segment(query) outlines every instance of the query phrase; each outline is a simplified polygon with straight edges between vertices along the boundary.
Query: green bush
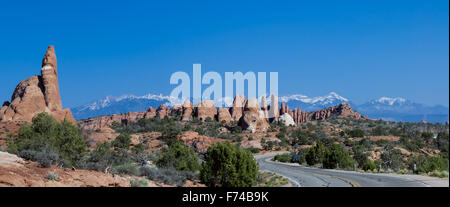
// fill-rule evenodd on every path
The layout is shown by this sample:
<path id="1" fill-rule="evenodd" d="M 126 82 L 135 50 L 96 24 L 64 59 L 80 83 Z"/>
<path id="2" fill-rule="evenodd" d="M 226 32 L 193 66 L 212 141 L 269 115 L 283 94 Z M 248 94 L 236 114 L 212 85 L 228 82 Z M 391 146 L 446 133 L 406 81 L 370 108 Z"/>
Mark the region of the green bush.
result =
<path id="1" fill-rule="evenodd" d="M 419 156 L 411 157 L 409 161 L 409 167 L 414 170 L 414 163 L 416 166 L 415 173 L 427 173 L 435 171 L 439 171 L 448 170 L 448 168 L 445 163 L 449 161 L 441 157 L 436 156 L 432 156 L 420 155 Z"/>
<path id="2" fill-rule="evenodd" d="M 131 175 L 140 176 L 140 172 L 139 168 L 135 165 L 130 163 L 126 163 L 126 164 L 114 166 L 112 169 L 112 173 L 115 174 L 122 174 Z"/>
<path id="3" fill-rule="evenodd" d="M 320 142 L 320 141 L 316 143 L 315 147 L 312 148 L 308 150 L 305 156 L 305 159 L 307 164 L 312 166 L 313 165 L 322 163 L 325 156 L 326 150 L 324 145 Z"/>
<path id="4" fill-rule="evenodd" d="M 130 186 L 133 187 L 147 187 L 148 185 L 148 184 L 147 180 L 143 179 L 139 180 L 131 180 L 130 182 Z"/>
<path id="5" fill-rule="evenodd" d="M 359 129 L 356 129 L 349 131 L 348 134 L 350 137 L 364 137 L 365 134 L 363 130 Z"/>
<path id="6" fill-rule="evenodd" d="M 282 154 L 278 154 L 272 159 L 275 161 L 277 161 L 287 163 L 291 162 L 292 158 L 292 157 L 291 153 L 286 153 Z"/>
<path id="7" fill-rule="evenodd" d="M 44 112 L 37 115 L 32 119 L 32 125 L 24 124 L 19 130 L 17 139 L 12 139 L 8 140 L 8 152 L 18 154 L 25 150 L 29 150 L 37 152 L 41 152 L 45 148 L 49 151 L 56 153 L 59 157 L 58 162 L 66 166 L 73 166 L 77 160 L 80 160 L 87 152 L 87 146 L 77 127 L 71 123 L 65 120 L 61 122 L 57 122 L 52 116 Z"/>
<path id="8" fill-rule="evenodd" d="M 188 171 L 195 172 L 200 169 L 200 165 L 194 151 L 184 144 L 178 141 L 172 143 L 166 148 L 163 149 L 159 158 L 156 163 L 157 166 L 161 168 L 172 168 L 178 171 Z"/>
<path id="9" fill-rule="evenodd" d="M 54 164 L 58 164 L 59 156 L 54 152 L 48 149 L 48 147 L 43 147 L 42 149 L 38 151 L 32 150 L 24 150 L 20 151 L 19 156 L 27 160 L 38 162 L 39 166 L 39 167 L 46 168 L 50 167 Z"/>
<path id="10" fill-rule="evenodd" d="M 131 144 L 131 138 L 129 134 L 120 134 L 116 139 L 111 142 L 113 143 L 111 143 L 114 148 L 126 149 L 130 149 L 129 148 Z"/>
<path id="11" fill-rule="evenodd" d="M 151 180 L 164 183 L 170 185 L 182 186 L 186 183 L 186 179 L 191 179 L 191 180 L 195 179 L 195 174 L 193 174 L 189 172 L 183 172 L 177 171 L 173 169 L 162 169 L 146 167 L 141 167 L 140 170 L 142 175 Z"/>
<path id="12" fill-rule="evenodd" d="M 256 154 L 260 152 L 260 150 L 261 149 L 252 147 L 250 148 L 246 149 L 252 153 Z"/>
<path id="13" fill-rule="evenodd" d="M 203 183 L 211 187 L 250 187 L 254 185 L 256 180 L 258 169 L 258 165 L 250 152 L 246 151 L 239 147 L 235 147 L 228 143 L 219 143 L 213 146 L 208 149 L 205 161 L 200 172 L 200 177 Z"/>
<path id="14" fill-rule="evenodd" d="M 372 171 L 376 170 L 376 164 L 368 159 L 367 158 L 366 162 L 362 167 L 363 170 L 366 171 L 370 171 L 368 170 Z"/>
<path id="15" fill-rule="evenodd" d="M 348 168 L 353 167 L 353 161 L 349 154 L 342 146 L 335 144 L 332 145 L 326 149 L 324 158 L 323 163 L 323 167 L 326 168 L 331 169 L 340 168 L 344 169 Z"/>
<path id="16" fill-rule="evenodd" d="M 399 149 L 395 149 L 390 145 L 389 145 L 385 147 L 385 153 L 384 151 L 381 155 L 381 164 L 383 168 L 387 169 L 391 169 L 395 171 L 397 171 L 404 168 L 403 160 L 403 156 L 400 150 Z"/>
<path id="17" fill-rule="evenodd" d="M 55 172 L 48 172 L 46 176 L 45 177 L 46 179 L 54 181 L 57 181 L 59 178 L 58 174 Z"/>

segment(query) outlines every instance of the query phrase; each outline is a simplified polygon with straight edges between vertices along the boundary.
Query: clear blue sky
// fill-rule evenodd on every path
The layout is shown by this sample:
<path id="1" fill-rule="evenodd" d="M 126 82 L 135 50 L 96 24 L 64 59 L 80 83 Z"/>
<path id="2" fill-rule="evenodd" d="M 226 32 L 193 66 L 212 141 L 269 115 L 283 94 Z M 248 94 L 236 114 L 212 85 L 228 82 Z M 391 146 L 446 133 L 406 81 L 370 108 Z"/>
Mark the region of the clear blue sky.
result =
<path id="1" fill-rule="evenodd" d="M 55 45 L 63 104 L 67 107 L 77 106 L 108 95 L 160 93 L 168 95 L 174 87 L 169 84 L 170 75 L 177 71 L 192 72 L 192 63 L 201 63 L 204 71 L 216 71 L 220 73 L 227 71 L 279 71 L 279 95 L 300 94 L 312 96 L 323 95 L 333 91 L 358 103 L 383 96 L 402 97 L 430 105 L 449 105 L 449 0 L 433 1 L 256 1 L 245 3 L 241 1 L 174 1 L 130 1 L 45 1 L 4 1 L 0 7 L 0 66 L 1 74 L 0 101 L 9 100 L 16 85 L 22 80 L 34 74 L 39 74 L 42 58 L 48 45 Z"/>

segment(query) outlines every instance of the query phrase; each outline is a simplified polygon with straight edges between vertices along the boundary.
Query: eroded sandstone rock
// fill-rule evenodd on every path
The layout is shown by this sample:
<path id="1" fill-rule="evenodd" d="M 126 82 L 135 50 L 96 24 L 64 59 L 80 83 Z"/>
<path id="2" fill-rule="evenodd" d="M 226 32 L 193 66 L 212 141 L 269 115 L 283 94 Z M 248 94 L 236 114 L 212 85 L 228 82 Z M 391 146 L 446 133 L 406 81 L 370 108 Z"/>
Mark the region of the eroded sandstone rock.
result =
<path id="1" fill-rule="evenodd" d="M 14 92 L 11 99 L 11 103 L 5 102 L 0 110 L 0 122 L 11 121 L 22 121 L 31 122 L 34 116 L 42 112 L 46 112 L 53 116 L 56 120 L 61 121 L 65 119 L 73 123 L 76 123 L 71 113 L 70 109 L 63 109 L 59 91 L 59 86 L 57 72 L 57 67 L 55 51 L 53 46 L 49 46 L 45 54 L 42 62 L 41 75 L 28 78 L 19 83 Z"/>
<path id="2" fill-rule="evenodd" d="M 269 127 L 269 125 L 267 121 L 263 116 L 257 99 L 249 99 L 246 103 L 244 109 L 244 114 L 240 121 L 241 126 L 246 130 L 252 133 L 254 133 L 258 131 L 265 132 Z"/>
<path id="3" fill-rule="evenodd" d="M 232 119 L 232 118 L 228 109 L 227 108 L 223 108 L 219 107 L 218 112 L 218 120 L 219 122 L 226 121 L 224 122 L 229 123 Z"/>
<path id="4" fill-rule="evenodd" d="M 186 100 L 183 104 L 183 108 L 182 121 L 191 121 L 192 119 L 192 114 L 194 109 L 193 108 L 193 104 L 188 100 Z"/>
<path id="5" fill-rule="evenodd" d="M 234 98 L 233 105 L 231 111 L 232 112 L 231 117 L 232 115 L 232 120 L 237 121 L 239 121 L 243 115 L 244 108 L 246 101 L 246 100 L 245 96 L 241 95 L 236 95 L 235 100 Z"/>
<path id="6" fill-rule="evenodd" d="M 199 120 L 204 121 L 209 117 L 211 120 L 215 120 L 215 116 L 217 113 L 214 103 L 212 100 L 204 100 L 206 101 L 201 101 L 198 105 L 196 109 L 196 116 Z"/>

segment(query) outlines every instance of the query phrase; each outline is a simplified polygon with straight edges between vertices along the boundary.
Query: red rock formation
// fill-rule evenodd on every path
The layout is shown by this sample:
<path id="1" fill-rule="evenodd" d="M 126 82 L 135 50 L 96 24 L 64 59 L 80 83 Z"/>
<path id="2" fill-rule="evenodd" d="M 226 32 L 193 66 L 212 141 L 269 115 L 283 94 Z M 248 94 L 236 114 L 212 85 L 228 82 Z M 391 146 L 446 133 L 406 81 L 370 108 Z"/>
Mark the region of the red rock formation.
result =
<path id="1" fill-rule="evenodd" d="M 275 119 L 279 117 L 280 115 L 280 111 L 278 101 L 278 97 L 273 94 L 271 96 L 271 103 L 269 113 L 269 118 L 275 118 Z"/>
<path id="2" fill-rule="evenodd" d="M 196 132 L 188 131 L 178 136 L 178 139 L 188 146 L 192 146 L 196 151 L 205 152 L 212 145 L 223 140 L 216 138 L 209 137 L 200 135 Z"/>
<path id="3" fill-rule="evenodd" d="M 183 104 L 183 108 L 182 121 L 191 121 L 192 119 L 193 107 L 192 103 L 188 100 L 186 100 Z"/>
<path id="4" fill-rule="evenodd" d="M 243 115 L 243 112 L 246 100 L 245 96 L 241 95 L 236 95 L 235 99 L 234 99 L 232 108 L 231 110 L 232 114 L 231 115 L 233 120 L 235 121 L 239 121 Z"/>
<path id="5" fill-rule="evenodd" d="M 208 100 L 204 101 L 201 101 L 198 105 L 196 109 L 196 117 L 204 122 L 208 117 L 212 119 L 210 120 L 215 120 L 215 116 L 217 113 L 214 103 L 212 100 Z"/>
<path id="6" fill-rule="evenodd" d="M 267 101 L 265 96 L 262 96 L 261 99 L 261 109 L 265 111 L 269 110 L 268 109 L 268 106 Z"/>
<path id="7" fill-rule="evenodd" d="M 114 122 L 120 123 L 127 124 L 131 122 L 135 122 L 139 120 L 144 118 L 149 119 L 156 117 L 156 110 L 151 107 L 150 107 L 148 111 L 142 112 L 131 112 L 124 114 L 118 114 L 93 118 L 78 121 L 78 124 L 82 130 L 97 130 L 105 128 L 111 127 Z"/>
<path id="8" fill-rule="evenodd" d="M 162 105 L 156 110 L 150 107 L 148 111 L 106 116 L 79 121 L 79 124 L 82 129 L 95 130 L 110 126 L 114 122 L 126 124 L 130 122 L 135 122 L 143 118 L 155 118 L 153 117 L 163 118 L 166 116 L 171 116 L 169 112 L 174 110 Z M 343 117 L 357 119 L 365 119 L 362 115 L 352 110 L 352 108 L 346 103 L 339 104 L 340 105 L 308 113 L 299 109 L 285 111 L 293 120 L 296 124 L 313 120 L 325 120 L 332 117 Z M 191 120 L 192 111 L 195 111 L 195 117 L 204 120 L 209 117 L 213 120 L 231 122 L 233 119 L 229 108 L 219 108 L 217 111 L 213 101 L 201 101 L 198 106 L 194 108 L 190 102 L 186 101 L 183 105 L 183 113 L 182 120 L 187 121 Z M 252 132 L 261 131 L 266 131 L 269 126 L 268 122 L 269 120 L 259 105 L 257 99 L 249 99 L 245 104 L 239 121 L 239 125 L 245 129 Z M 275 110 L 277 104 L 274 104 L 275 106 L 270 106 Z M 286 109 L 285 103 L 282 108 Z M 279 112 L 277 109 L 274 113 Z M 241 98 L 236 98 L 241 100 Z M 239 109 L 239 107 L 234 108 Z M 240 110 L 235 110 L 236 112 Z M 271 102 L 275 103 L 279 102 Z"/>
<path id="9" fill-rule="evenodd" d="M 166 117 L 168 115 L 168 111 L 166 106 L 165 105 L 165 104 L 161 105 L 160 105 L 156 111 L 157 116 L 161 119 L 165 119 L 163 118 Z"/>
<path id="10" fill-rule="evenodd" d="M 358 119 L 362 119 L 366 118 L 364 117 L 360 114 L 354 111 L 351 107 L 351 106 L 346 103 L 339 104 L 341 105 L 319 110 L 314 112 L 310 112 L 310 113 L 302 111 L 299 108 L 296 113 L 295 111 L 292 113 L 294 120 L 297 124 L 301 122 L 305 122 L 313 120 L 325 120 L 329 118 L 334 116 L 346 118 Z"/>
<path id="11" fill-rule="evenodd" d="M 244 109 L 244 113 L 243 117 L 240 121 L 240 125 L 246 130 L 252 133 L 254 133 L 257 131 L 265 132 L 270 127 L 266 119 L 262 113 L 260 112 L 262 112 L 257 99 L 249 99 L 246 103 Z"/>
<path id="12" fill-rule="evenodd" d="M 282 114 L 286 113 L 286 109 L 285 102 L 282 102 L 281 105 L 281 110 L 280 115 L 284 115 Z"/>
<path id="13" fill-rule="evenodd" d="M 224 122 L 229 123 L 232 119 L 228 108 L 223 108 L 219 107 L 218 112 L 218 120 L 219 122 L 226 121 Z"/>
<path id="14" fill-rule="evenodd" d="M 57 72 L 57 64 L 55 52 L 53 46 L 49 46 L 43 58 L 41 72 L 41 76 L 33 76 L 19 83 L 14 92 L 11 99 L 11 102 L 5 102 L 0 110 L 0 122 L 11 121 L 22 121 L 31 122 L 34 116 L 42 112 L 46 112 L 53 116 L 56 120 L 61 121 L 65 119 L 73 123 L 76 123 L 69 108 L 63 110 L 60 96 Z"/>

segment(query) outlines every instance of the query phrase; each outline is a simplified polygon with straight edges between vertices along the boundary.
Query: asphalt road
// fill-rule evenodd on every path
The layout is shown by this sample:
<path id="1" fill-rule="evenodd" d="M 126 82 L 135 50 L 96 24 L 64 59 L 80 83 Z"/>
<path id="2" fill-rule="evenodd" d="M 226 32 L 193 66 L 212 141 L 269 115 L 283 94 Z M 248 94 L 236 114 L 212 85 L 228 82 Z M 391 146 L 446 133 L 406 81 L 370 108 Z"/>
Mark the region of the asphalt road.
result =
<path id="1" fill-rule="evenodd" d="M 263 155 L 255 156 L 256 160 L 258 161 L 260 170 L 273 172 L 289 179 L 296 187 L 428 187 L 429 185 L 421 181 L 405 177 L 395 175 L 381 174 L 363 173 L 347 171 L 333 170 L 321 169 L 305 167 L 304 166 L 288 164 L 270 161 L 271 158 L 275 156 L 275 154 Z"/>

